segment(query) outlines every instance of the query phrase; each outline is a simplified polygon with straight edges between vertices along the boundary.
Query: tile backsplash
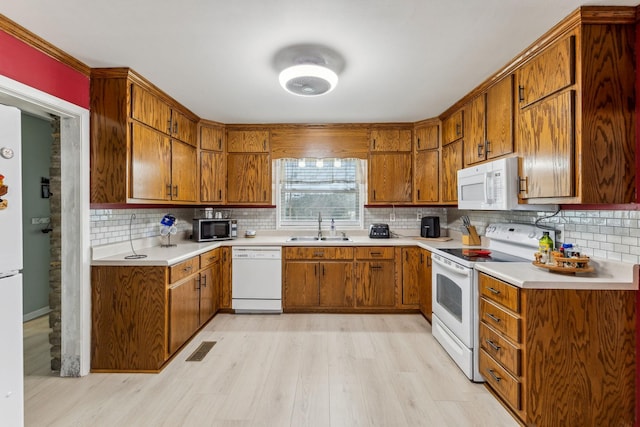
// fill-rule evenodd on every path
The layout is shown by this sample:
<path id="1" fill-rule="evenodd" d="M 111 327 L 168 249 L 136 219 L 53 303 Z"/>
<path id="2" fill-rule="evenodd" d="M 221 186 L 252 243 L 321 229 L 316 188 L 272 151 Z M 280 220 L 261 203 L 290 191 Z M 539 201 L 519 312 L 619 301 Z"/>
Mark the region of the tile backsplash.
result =
<path id="1" fill-rule="evenodd" d="M 550 226 L 561 232 L 557 239 L 560 242 L 570 242 L 578 245 L 581 251 L 589 256 L 627 262 L 636 264 L 640 262 L 640 211 L 632 210 L 562 210 L 557 215 L 549 217 L 553 212 L 512 211 L 507 212 L 493 211 L 467 211 L 450 208 L 418 208 L 414 207 L 392 208 L 365 208 L 364 213 L 364 222 L 366 226 L 376 222 L 389 223 L 392 229 L 400 234 L 417 235 L 419 231 L 418 215 L 438 215 L 445 235 L 447 227 L 458 230 L 461 225 L 460 215 L 468 215 L 480 234 L 484 234 L 487 225 L 496 222 L 506 222 L 534 224 L 537 220 L 540 225 Z M 91 245 L 95 246 L 126 241 L 129 237 L 129 231 L 131 223 L 131 238 L 136 239 L 158 236 L 160 231 L 160 221 L 165 213 L 172 213 L 178 220 L 178 231 L 189 231 L 191 227 L 191 219 L 200 215 L 199 209 L 187 208 L 173 209 L 95 209 L 90 211 L 91 231 Z M 231 217 L 238 219 L 238 228 L 240 236 L 246 229 L 265 230 L 274 230 L 276 226 L 276 208 L 241 208 L 231 210 Z M 396 221 L 390 221 L 393 215 Z M 135 219 L 130 218 L 135 214 Z"/>

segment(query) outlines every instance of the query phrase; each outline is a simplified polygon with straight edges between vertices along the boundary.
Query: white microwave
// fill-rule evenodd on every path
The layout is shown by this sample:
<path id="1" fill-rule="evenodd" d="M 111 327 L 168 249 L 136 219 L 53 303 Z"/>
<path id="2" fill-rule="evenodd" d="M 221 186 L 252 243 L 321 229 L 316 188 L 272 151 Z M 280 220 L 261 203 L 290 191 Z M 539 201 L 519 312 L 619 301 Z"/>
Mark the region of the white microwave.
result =
<path id="1" fill-rule="evenodd" d="M 518 181 L 518 157 L 509 157 L 480 164 L 457 171 L 458 209 L 481 210 L 512 210 L 520 207 L 526 209 L 526 205 L 518 205 L 517 185 Z"/>

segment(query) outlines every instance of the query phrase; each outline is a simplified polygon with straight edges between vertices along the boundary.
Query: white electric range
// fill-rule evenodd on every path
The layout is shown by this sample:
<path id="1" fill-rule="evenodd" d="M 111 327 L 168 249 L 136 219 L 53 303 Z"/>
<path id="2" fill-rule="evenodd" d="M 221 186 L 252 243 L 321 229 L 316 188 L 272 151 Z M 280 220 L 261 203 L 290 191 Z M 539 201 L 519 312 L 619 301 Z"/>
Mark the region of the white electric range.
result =
<path id="1" fill-rule="evenodd" d="M 485 382 L 478 369 L 479 340 L 478 342 L 479 328 L 478 308 L 479 304 L 478 277 L 474 264 L 482 262 L 525 262 L 533 260 L 533 254 L 538 250 L 538 242 L 544 231 L 551 231 L 529 224 L 510 224 L 498 223 L 487 226 L 485 235 L 490 241 L 488 247 L 478 248 L 463 247 L 447 249 L 434 249 L 432 253 L 432 310 L 432 334 L 468 378 L 475 382 Z M 555 236 L 551 230 L 552 239 Z"/>

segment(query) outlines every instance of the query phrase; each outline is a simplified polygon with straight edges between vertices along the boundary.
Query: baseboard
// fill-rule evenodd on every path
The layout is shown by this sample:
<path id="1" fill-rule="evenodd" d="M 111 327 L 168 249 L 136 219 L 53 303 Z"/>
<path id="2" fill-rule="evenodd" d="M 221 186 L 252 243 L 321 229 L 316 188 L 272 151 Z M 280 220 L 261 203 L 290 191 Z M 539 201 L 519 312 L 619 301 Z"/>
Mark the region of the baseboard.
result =
<path id="1" fill-rule="evenodd" d="M 42 316 L 47 314 L 51 311 L 50 307 L 44 307 L 39 309 L 23 315 L 23 322 L 26 322 Z"/>

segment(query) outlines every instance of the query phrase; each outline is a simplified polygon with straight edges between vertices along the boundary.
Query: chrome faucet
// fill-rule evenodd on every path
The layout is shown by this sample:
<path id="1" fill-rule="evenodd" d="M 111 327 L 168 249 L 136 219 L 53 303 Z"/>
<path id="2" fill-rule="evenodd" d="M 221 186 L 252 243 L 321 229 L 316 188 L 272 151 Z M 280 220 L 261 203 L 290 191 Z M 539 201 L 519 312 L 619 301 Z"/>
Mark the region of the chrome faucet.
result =
<path id="1" fill-rule="evenodd" d="M 321 212 L 319 212 L 318 215 L 318 240 L 321 240 L 322 238 L 322 232 L 321 227 L 322 219 Z"/>

